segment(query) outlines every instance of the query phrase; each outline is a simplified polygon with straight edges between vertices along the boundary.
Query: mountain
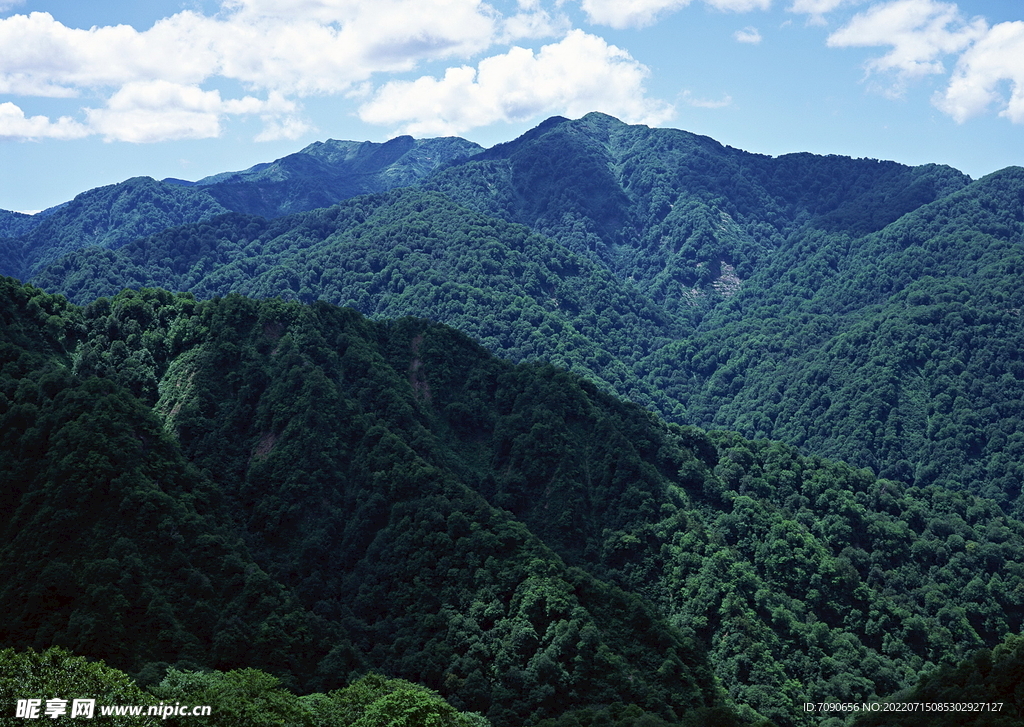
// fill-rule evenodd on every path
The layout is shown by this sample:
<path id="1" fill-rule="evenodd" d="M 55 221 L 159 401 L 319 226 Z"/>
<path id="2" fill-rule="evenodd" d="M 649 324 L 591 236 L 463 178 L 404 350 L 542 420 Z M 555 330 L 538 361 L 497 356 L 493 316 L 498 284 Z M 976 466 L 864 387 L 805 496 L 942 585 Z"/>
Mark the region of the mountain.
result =
<path id="1" fill-rule="evenodd" d="M 122 287 L 161 287 L 211 297 L 237 292 L 258 297 L 283 296 L 308 301 L 320 299 L 357 308 L 368 315 L 394 317 L 413 313 L 456 326 L 495 350 L 517 360 L 542 359 L 573 368 L 612 388 L 612 382 L 630 383 L 636 380 L 625 363 L 654 351 L 687 330 L 596 261 L 573 253 L 553 240 L 532 234 L 528 228 L 469 211 L 439 193 L 412 188 L 353 199 L 331 208 L 304 213 L 269 222 L 250 216 L 231 215 L 147 237 L 115 250 L 87 248 L 54 264 L 34 280 L 46 289 L 59 289 L 80 303 L 117 293 Z M 648 388 L 643 393 L 656 398 L 658 391 Z"/>
<path id="2" fill-rule="evenodd" d="M 1019 311 L 1024 172 L 1013 167 L 975 181 L 947 167 L 796 153 L 775 158 L 740 151 L 683 131 L 631 126 L 599 113 L 577 120 L 551 119 L 516 140 L 464 158 L 454 155 L 412 187 L 275 219 L 232 215 L 156 233 L 115 250 L 85 248 L 40 270 L 33 283 L 83 303 L 126 287 L 155 286 L 211 297 L 234 293 L 348 304 L 371 316 L 420 315 L 461 328 L 499 355 L 519 361 L 541 359 L 565 366 L 677 423 L 732 429 L 752 438 L 773 438 L 880 473 L 911 486 L 938 484 L 985 494 L 1010 509 L 1018 507 L 1022 437 Z M 245 185 L 264 179 L 315 180 L 283 170 L 284 163 L 244 172 Z M 339 159 L 363 146 L 329 142 L 300 154 L 310 168 L 317 154 Z M 403 160 L 412 141 L 399 139 L 387 158 Z M 229 183 L 219 176 L 200 190 Z M 376 160 L 389 145 L 369 148 Z"/>
<path id="3" fill-rule="evenodd" d="M 204 192 L 161 183 L 147 177 L 137 177 L 118 184 L 98 188 L 81 193 L 73 200 L 58 207 L 49 214 L 40 216 L 37 223 L 19 236 L 4 239 L 0 252 L 6 248 L 6 254 L 0 260 L 0 273 L 26 277 L 64 255 L 85 247 L 116 248 L 128 242 L 170 227 L 207 218 L 229 211 Z"/>
<path id="4" fill-rule="evenodd" d="M 375 325 L 351 310 L 230 298 L 210 304 L 161 292 L 120 296 L 82 310 L 4 279 L 0 427 L 2 513 L 0 639 L 17 648 L 51 642 L 130 671 L 144 681 L 158 680 L 166 667 L 265 668 L 300 689 L 333 689 L 367 668 L 407 676 L 441 690 L 455 705 L 486 712 L 495 725 L 527 723 L 577 707 L 622 701 L 674 722 L 726 710 L 703 653 L 637 597 L 570 566 L 505 509 L 488 503 L 477 432 L 447 419 L 472 403 L 450 391 L 450 376 L 477 378 L 515 410 L 551 386 L 552 372 L 500 363 L 459 333 L 417 320 Z M 607 447 L 627 441 L 617 430 L 648 421 L 638 409 L 621 423 L 614 418 L 622 406 L 577 381 L 575 396 L 552 410 L 569 417 L 568 405 L 583 406 L 577 440 L 595 417 L 609 426 Z M 500 437 L 517 438 L 537 413 L 509 411 Z M 517 476 L 520 444 L 501 477 Z M 628 445 L 618 456 L 640 462 Z M 608 491 L 609 508 L 625 483 Z"/>
<path id="5" fill-rule="evenodd" d="M 687 305 L 695 287 L 721 275 L 722 266 L 731 267 L 742 281 L 750 277 L 799 229 L 817 229 L 861 235 L 881 228 L 904 214 L 966 185 L 968 177 L 948 167 L 933 165 L 914 167 L 875 160 L 795 154 L 774 158 L 741 151 L 684 131 L 631 126 L 603 114 L 591 113 L 576 121 L 554 117 L 518 140 L 492 148 L 436 174 L 425 184 L 474 209 L 527 225 L 581 253 L 595 255 L 620 277 L 634 280 L 645 293 L 664 305 Z"/>
<path id="6" fill-rule="evenodd" d="M 553 118 L 514 141 L 481 152 L 461 140 L 397 140 L 381 146 L 329 141 L 269 165 L 186 184 L 139 179 L 88 193 L 43 217 L 7 216 L 0 249 L 43 290 L 5 279 L 0 336 L 1 639 L 14 646 L 59 644 L 156 684 L 168 668 L 263 669 L 299 691 L 329 690 L 370 669 L 428 686 L 461 710 L 485 712 L 495 725 L 836 724 L 837 716 L 801 712 L 804 702 L 852 703 L 928 695 L 956 700 L 1008 696 L 1024 620 L 1023 361 L 1024 170 L 1010 167 L 975 181 L 947 167 L 798 154 L 774 158 L 743 152 L 686 132 L 633 126 L 594 113 L 576 121 Z M 328 207 L 303 209 L 347 191 L 365 191 Z"/>
<path id="7" fill-rule="evenodd" d="M 471 142 L 455 138 L 414 140 L 410 137 L 399 137 L 382 144 L 334 141 L 320 142 L 269 164 L 262 164 L 245 171 L 216 175 L 193 183 L 170 179 L 160 182 L 144 176 L 84 192 L 71 201 L 35 217 L 0 210 L 0 273 L 26 279 L 60 256 L 82 248 L 97 247 L 113 250 L 128 242 L 169 228 L 207 219 L 229 211 L 252 213 L 270 217 L 327 206 L 349 197 L 411 184 L 438 168 L 481 149 Z"/>
<path id="8" fill-rule="evenodd" d="M 0 237 L 14 237 L 25 233 L 32 229 L 41 220 L 35 216 L 23 213 L 4 210 L 0 210 Z"/>
<path id="9" fill-rule="evenodd" d="M 262 669 L 297 690 L 327 691 L 370 669 L 434 688 L 458 710 L 485 713 L 494 725 L 570 726 L 621 717 L 621 724 L 819 724 L 824 716 L 801 712 L 803 702 L 877 700 L 911 686 L 922 672 L 973 658 L 978 648 L 993 648 L 1024 625 L 1024 524 L 987 498 L 938 486 L 914 487 L 798 451 L 784 444 L 670 424 L 551 364 L 504 362 L 460 332 L 422 319 L 368 320 L 350 308 L 230 295 L 205 301 L 152 289 L 129 291 L 80 307 L 7 278 L 0 284 L 0 514 L 0 640 L 16 648 L 56 644 L 157 684 L 167 668 Z"/>
<path id="10" fill-rule="evenodd" d="M 213 175 L 195 182 L 228 209 L 271 218 L 332 205 L 343 199 L 415 184 L 439 168 L 481 151 L 477 144 L 455 137 L 416 140 L 409 136 L 401 136 L 382 143 L 329 140 L 312 144 L 300 151 L 267 164 L 259 164 L 245 171 Z"/>

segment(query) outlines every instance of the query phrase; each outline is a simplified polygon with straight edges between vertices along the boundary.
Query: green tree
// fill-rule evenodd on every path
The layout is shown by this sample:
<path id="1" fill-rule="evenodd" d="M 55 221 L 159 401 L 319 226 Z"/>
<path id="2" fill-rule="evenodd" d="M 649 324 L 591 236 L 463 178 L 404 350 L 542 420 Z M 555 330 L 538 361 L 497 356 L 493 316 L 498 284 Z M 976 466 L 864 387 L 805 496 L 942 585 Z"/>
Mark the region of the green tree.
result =
<path id="1" fill-rule="evenodd" d="M 279 678 L 256 669 L 249 668 L 222 672 L 189 672 L 170 669 L 160 683 L 148 689 L 163 704 L 181 703 L 186 705 L 211 707 L 211 717 L 203 719 L 204 724 L 216 727 L 314 727 L 315 722 L 308 708 L 298 697 L 281 687 Z M 195 717 L 169 718 L 164 723 L 175 726 L 194 724 Z"/>
<path id="2" fill-rule="evenodd" d="M 44 719 L 48 700 L 65 700 L 66 713 L 51 720 L 47 724 L 67 725 L 82 724 L 82 719 L 70 717 L 76 699 L 95 699 L 94 718 L 97 724 L 118 727 L 155 727 L 161 723 L 159 719 L 147 716 L 101 716 L 101 708 L 105 706 L 147 706 L 156 704 L 157 700 L 143 691 L 124 673 L 106 666 L 102 661 L 89 661 L 83 657 L 76 656 L 58 647 L 52 647 L 41 653 L 30 648 L 21 653 L 9 648 L 0 651 L 0 719 L 3 724 L 23 723 L 14 719 L 18 700 L 41 699 L 40 717 Z"/>

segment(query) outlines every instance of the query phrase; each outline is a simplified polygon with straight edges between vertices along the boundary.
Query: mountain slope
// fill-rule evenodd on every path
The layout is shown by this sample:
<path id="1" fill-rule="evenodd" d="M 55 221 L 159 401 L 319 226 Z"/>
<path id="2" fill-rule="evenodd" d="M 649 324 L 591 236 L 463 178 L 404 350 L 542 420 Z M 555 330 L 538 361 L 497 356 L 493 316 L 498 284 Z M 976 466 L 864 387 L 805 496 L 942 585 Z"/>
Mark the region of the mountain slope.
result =
<path id="1" fill-rule="evenodd" d="M 611 389 L 637 381 L 625 364 L 665 344 L 686 329 L 599 265 L 521 227 L 468 211 L 439 194 L 410 189 L 355 199 L 333 208 L 304 213 L 268 223 L 257 217 L 227 216 L 134 242 L 115 251 L 88 248 L 58 262 L 34 280 L 43 287 L 64 290 L 74 301 L 85 302 L 101 295 L 112 295 L 125 286 L 154 286 L 191 291 L 204 298 L 233 292 L 261 297 L 279 296 L 352 305 L 368 315 L 393 317 L 414 313 L 461 328 L 493 349 L 517 360 L 544 359 L 584 372 Z M 649 388 L 638 393 L 657 399 L 658 392 Z"/>
<path id="2" fill-rule="evenodd" d="M 369 668 L 426 684 L 462 710 L 483 711 L 498 725 L 528 724 L 622 701 L 672 724 L 713 723 L 722 687 L 750 724 L 768 716 L 777 725 L 814 725 L 820 719 L 799 709 L 803 702 L 876 700 L 908 686 L 930 665 L 956 662 L 1021 630 L 1024 618 L 1024 525 L 990 500 L 937 486 L 911 487 L 771 442 L 671 425 L 550 364 L 513 365 L 494 358 L 462 333 L 419 319 L 374 322 L 330 305 L 226 297 L 203 302 L 154 290 L 127 292 L 80 308 L 5 280 L 0 375 L 0 481 L 4 504 L 0 635 L 14 646 L 59 644 L 157 680 L 164 665 L 262 668 L 306 689 L 330 689 Z"/>
<path id="3" fill-rule="evenodd" d="M 98 188 L 84 192 L 44 217 L 29 231 L 20 237 L 8 241 L 9 252 L 0 261 L 0 273 L 27 279 L 36 271 L 65 254 L 90 246 L 115 248 L 137 238 L 171 227 L 200 220 L 229 211 L 204 192 L 161 183 L 147 177 L 137 177 L 118 184 Z"/>
<path id="4" fill-rule="evenodd" d="M 22 213 L 4 210 L 0 210 L 0 237 L 16 237 L 31 230 L 42 219 L 35 216 Z"/>
<path id="5" fill-rule="evenodd" d="M 110 253 L 91 249 L 56 262 L 33 280 L 82 302 L 127 286 L 157 285 L 210 297 L 235 292 L 349 304 L 373 316 L 420 315 L 458 326 L 501 355 L 518 360 L 542 358 L 568 367 L 676 422 L 735 429 L 750 437 L 772 437 L 884 473 L 909 485 L 941 484 L 985 493 L 1012 508 L 1018 496 L 1016 457 L 1024 427 L 1018 409 L 1020 328 L 1013 312 L 1022 308 L 1015 275 L 1021 264 L 1024 172 L 1014 167 L 973 182 L 951 168 L 799 154 L 773 158 L 743 152 L 682 131 L 632 126 L 595 113 L 576 121 L 554 118 L 516 140 L 437 169 L 416 190 L 355 200 L 332 211 L 309 212 L 267 223 L 250 218 L 229 218 L 165 232 Z M 542 243 L 507 222 L 525 223 L 551 241 Z M 271 167 L 250 174 L 287 174 Z M 944 388 L 952 403 L 938 403 Z"/>
<path id="6" fill-rule="evenodd" d="M 640 600 L 565 563 L 508 512 L 488 504 L 444 442 L 406 360 L 423 339 L 423 323 L 373 324 L 351 310 L 230 298 L 206 304 L 156 291 L 98 302 L 84 311 L 4 279 L 0 382 L 0 491 L 4 498 L 0 639 L 17 647 L 55 643 L 156 680 L 165 666 L 267 669 L 302 688 L 332 689 L 366 668 L 404 675 L 442 690 L 455 703 L 486 712 L 496 725 L 527 724 L 577 706 L 623 701 L 674 722 L 723 707 L 704 656 Z M 432 328 L 481 375 L 497 378 L 499 396 L 514 398 L 536 378 L 532 371 L 501 364 L 462 336 Z M 593 415 L 606 419 L 600 396 Z"/>
<path id="7" fill-rule="evenodd" d="M 383 143 L 328 140 L 312 144 L 299 152 L 266 164 L 260 164 L 242 172 L 224 173 L 202 179 L 195 183 L 229 209 L 270 218 L 332 205 L 343 199 L 415 184 L 437 169 L 480 151 L 479 145 L 456 137 L 416 140 L 408 136 L 400 136 Z"/>
<path id="8" fill-rule="evenodd" d="M 580 253 L 590 252 L 622 278 L 630 278 L 660 305 L 689 305 L 696 294 L 707 305 L 710 280 L 721 277 L 723 264 L 744 281 L 762 267 L 793 232 L 806 227 L 858 235 L 877 230 L 908 212 L 964 186 L 969 179 L 952 169 L 935 165 L 911 168 L 891 162 L 796 154 L 773 158 L 725 147 L 711 139 L 676 130 L 629 126 L 607 115 L 592 113 L 576 121 L 553 118 L 517 141 L 497 146 L 436 174 L 428 183 L 463 205 L 529 226 Z"/>
<path id="9" fill-rule="evenodd" d="M 194 183 L 171 179 L 160 182 L 143 176 L 85 192 L 73 200 L 36 217 L 0 210 L 0 273 L 27 279 L 51 261 L 75 250 L 88 247 L 115 249 L 128 242 L 169 228 L 207 219 L 229 211 L 250 213 L 270 218 L 326 206 L 357 195 L 386 190 L 415 183 L 439 167 L 479 150 L 477 144 L 456 138 L 414 140 L 410 137 L 399 137 L 384 143 L 334 141 L 320 142 L 278 160 L 240 172 L 219 174 Z"/>
<path id="10" fill-rule="evenodd" d="M 651 384 L 686 402 L 693 421 L 737 428 L 751 436 L 780 438 L 816 452 L 871 467 L 909 483 L 961 486 L 1012 502 L 1020 493 L 1004 463 L 1024 430 L 1017 405 L 1023 374 L 1017 352 L 1024 343 L 1019 311 L 1024 303 L 1017 280 L 1024 262 L 1024 169 L 1011 168 L 974 182 L 966 188 L 912 212 L 878 232 L 856 239 L 817 232 L 795 239 L 760 276 L 706 318 L 695 338 L 656 351 L 644 368 L 665 373 Z"/>

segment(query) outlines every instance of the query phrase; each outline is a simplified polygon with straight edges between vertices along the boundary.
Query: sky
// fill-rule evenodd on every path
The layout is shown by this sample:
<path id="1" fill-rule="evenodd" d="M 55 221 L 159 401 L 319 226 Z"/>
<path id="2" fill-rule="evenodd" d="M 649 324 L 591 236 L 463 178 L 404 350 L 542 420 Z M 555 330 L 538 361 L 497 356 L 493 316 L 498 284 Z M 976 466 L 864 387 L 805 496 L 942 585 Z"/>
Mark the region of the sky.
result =
<path id="1" fill-rule="evenodd" d="M 1012 0 L 381 0 L 0 0 L 0 210 L 38 211 L 68 200 L 84 190 L 138 176 L 192 180 L 276 159 L 324 138 L 381 141 L 398 136 L 461 136 L 487 147 L 513 138 L 554 114 L 575 118 L 597 110 L 631 123 L 684 129 L 744 150 L 775 156 L 800 151 L 952 166 L 976 178 L 1010 165 L 1024 165 L 1024 2 Z"/>

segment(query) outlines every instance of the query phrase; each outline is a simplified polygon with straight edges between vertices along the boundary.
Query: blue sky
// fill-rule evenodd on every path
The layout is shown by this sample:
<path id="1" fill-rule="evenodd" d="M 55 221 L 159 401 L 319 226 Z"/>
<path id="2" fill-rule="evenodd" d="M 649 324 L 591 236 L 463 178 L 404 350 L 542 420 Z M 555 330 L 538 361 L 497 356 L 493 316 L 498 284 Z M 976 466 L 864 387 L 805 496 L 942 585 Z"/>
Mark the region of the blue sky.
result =
<path id="1" fill-rule="evenodd" d="M 425 136 L 459 135 L 487 146 L 512 138 L 555 113 L 575 118 L 591 110 L 603 111 L 629 122 L 686 129 L 742 149 L 773 155 L 799 151 L 952 165 L 976 178 L 1009 165 L 1024 165 L 1024 3 L 999 0 L 428 0 L 162 0 L 123 2 L 44 0 L 0 0 L 0 209 L 35 210 L 58 204 L 87 189 L 140 175 L 194 179 L 271 160 L 325 138 L 383 141 L 401 133 Z"/>

